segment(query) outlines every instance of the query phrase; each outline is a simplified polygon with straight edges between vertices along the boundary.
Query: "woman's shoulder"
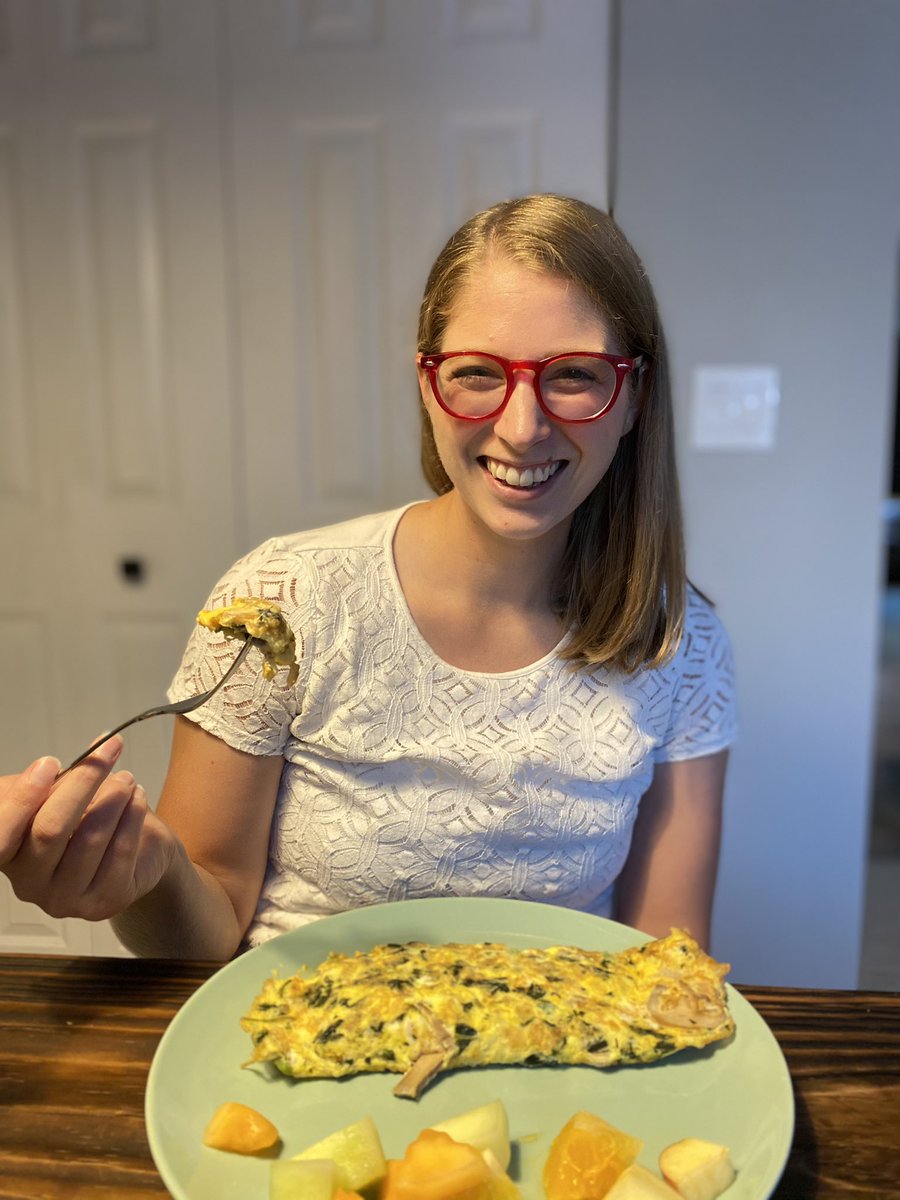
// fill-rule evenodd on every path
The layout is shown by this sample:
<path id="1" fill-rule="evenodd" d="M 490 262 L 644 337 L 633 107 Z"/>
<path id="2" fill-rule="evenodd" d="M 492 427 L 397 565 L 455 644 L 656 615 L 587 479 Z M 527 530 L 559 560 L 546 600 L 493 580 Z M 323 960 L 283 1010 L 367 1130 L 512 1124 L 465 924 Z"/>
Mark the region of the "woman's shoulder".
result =
<path id="1" fill-rule="evenodd" d="M 307 551 L 326 550 L 381 549 L 390 539 L 401 515 L 409 506 L 356 517 L 317 528 L 271 537 L 256 550 L 265 553 L 301 553 Z"/>
<path id="2" fill-rule="evenodd" d="M 684 627 L 683 635 L 676 658 L 683 662 L 694 663 L 701 661 L 730 661 L 732 656 L 731 642 L 726 626 L 713 601 L 691 583 L 687 587 Z"/>
<path id="3" fill-rule="evenodd" d="M 314 580 L 320 584 L 333 575 L 352 569 L 347 560 L 356 552 L 373 557 L 389 549 L 394 530 L 404 508 L 368 515 L 313 529 L 270 537 L 234 561 L 218 581 L 210 596 L 207 607 L 229 602 L 236 595 L 264 596 L 291 610 L 298 602 L 298 597 L 309 592 L 309 584 Z"/>
<path id="4" fill-rule="evenodd" d="M 353 551 L 366 551 L 379 552 L 390 546 L 394 530 L 406 506 L 397 509 L 356 517 L 329 525 L 270 537 L 239 558 L 233 565 L 229 574 L 249 569 L 256 570 L 266 567 L 283 570 L 292 565 L 302 573 L 303 560 L 309 558 L 321 559 L 331 554 L 340 556 Z"/>

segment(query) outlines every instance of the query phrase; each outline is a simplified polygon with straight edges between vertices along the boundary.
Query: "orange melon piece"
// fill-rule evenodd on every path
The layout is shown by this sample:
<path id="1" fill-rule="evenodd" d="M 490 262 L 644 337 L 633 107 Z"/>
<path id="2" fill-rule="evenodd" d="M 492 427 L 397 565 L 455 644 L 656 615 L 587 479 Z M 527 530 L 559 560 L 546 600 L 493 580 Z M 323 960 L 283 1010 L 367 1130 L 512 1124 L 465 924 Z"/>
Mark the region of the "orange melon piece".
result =
<path id="1" fill-rule="evenodd" d="M 274 1147 L 279 1140 L 278 1130 L 271 1122 L 255 1109 L 237 1102 L 226 1102 L 218 1107 L 207 1126 L 203 1138 L 203 1144 L 213 1148 L 248 1155 L 260 1153 Z"/>
<path id="2" fill-rule="evenodd" d="M 388 1160 L 387 1173 L 379 1200 L 491 1200 L 491 1170 L 481 1153 L 473 1147 L 458 1143 L 445 1132 L 426 1128 L 407 1147 L 402 1160 Z"/>
<path id="3" fill-rule="evenodd" d="M 543 1172 L 543 1181 L 548 1200 L 601 1200 L 613 1185 L 620 1174 L 635 1161 L 643 1145 L 641 1141 L 588 1112 L 578 1112 L 568 1121 L 552 1143 Z"/>

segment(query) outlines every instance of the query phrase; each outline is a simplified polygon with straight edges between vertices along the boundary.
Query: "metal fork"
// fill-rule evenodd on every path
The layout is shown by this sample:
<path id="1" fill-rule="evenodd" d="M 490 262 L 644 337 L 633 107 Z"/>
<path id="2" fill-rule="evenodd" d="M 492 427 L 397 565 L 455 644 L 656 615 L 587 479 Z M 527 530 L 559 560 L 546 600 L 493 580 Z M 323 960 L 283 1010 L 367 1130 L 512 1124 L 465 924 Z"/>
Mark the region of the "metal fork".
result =
<path id="1" fill-rule="evenodd" d="M 96 740 L 56 776 L 57 780 L 67 773 L 84 760 L 99 747 L 116 734 L 136 723 L 152 717 L 170 714 L 180 715 L 193 711 L 208 701 L 225 683 L 240 665 L 248 653 L 255 639 L 248 637 L 235 659 L 221 679 L 209 690 L 180 701 L 150 708 L 128 719 Z"/>

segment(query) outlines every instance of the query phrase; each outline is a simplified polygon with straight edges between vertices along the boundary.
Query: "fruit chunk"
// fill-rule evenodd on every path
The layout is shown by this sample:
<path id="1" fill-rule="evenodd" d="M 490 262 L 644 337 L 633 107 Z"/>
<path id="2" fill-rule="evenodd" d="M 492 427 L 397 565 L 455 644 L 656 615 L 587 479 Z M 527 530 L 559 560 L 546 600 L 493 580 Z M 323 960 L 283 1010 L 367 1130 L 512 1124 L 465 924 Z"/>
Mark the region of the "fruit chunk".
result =
<path id="1" fill-rule="evenodd" d="M 484 1200 L 521 1200 L 521 1193 L 512 1180 L 502 1167 L 490 1148 L 482 1150 L 482 1156 L 490 1169 L 490 1183 Z"/>
<path id="2" fill-rule="evenodd" d="M 430 1128 L 447 1133 L 457 1142 L 474 1147 L 480 1151 L 490 1150 L 503 1172 L 507 1170 L 511 1156 L 508 1119 L 504 1105 L 499 1099 L 469 1110 L 456 1116 L 435 1124 Z"/>
<path id="3" fill-rule="evenodd" d="M 337 1170 L 333 1162 L 321 1160 L 299 1161 L 295 1159 L 286 1159 L 273 1162 L 270 1175 L 270 1200 L 333 1200 L 337 1182 Z"/>
<path id="4" fill-rule="evenodd" d="M 659 1165 L 663 1176 L 685 1200 L 714 1200 L 730 1186 L 736 1175 L 727 1147 L 690 1136 L 667 1147 L 659 1155 Z"/>
<path id="5" fill-rule="evenodd" d="M 612 1187 L 606 1194 L 606 1200 L 678 1200 L 677 1195 L 670 1186 L 656 1175 L 637 1163 L 633 1163 L 619 1175 Z"/>
<path id="6" fill-rule="evenodd" d="M 338 1186 L 348 1191 L 360 1191 L 380 1181 L 386 1173 L 386 1162 L 379 1134 L 372 1118 L 366 1117 L 328 1136 L 294 1156 L 294 1160 L 331 1160 L 336 1165 Z"/>
<path id="7" fill-rule="evenodd" d="M 552 1143 L 543 1171 L 543 1181 L 548 1200 L 597 1200 L 605 1195 L 616 1179 L 637 1157 L 642 1147 L 642 1142 L 590 1113 L 582 1111 L 573 1115 Z"/>
<path id="8" fill-rule="evenodd" d="M 279 1141 L 278 1129 L 256 1110 L 237 1102 L 226 1102 L 219 1106 L 207 1126 L 203 1138 L 203 1143 L 209 1147 L 244 1154 L 255 1154 L 270 1149 Z"/>
<path id="9" fill-rule="evenodd" d="M 519 1200 L 519 1192 L 493 1159 L 493 1165 L 474 1147 L 458 1143 L 445 1132 L 426 1128 L 407 1146 L 403 1160 L 389 1160 L 387 1173 L 379 1200 Z"/>

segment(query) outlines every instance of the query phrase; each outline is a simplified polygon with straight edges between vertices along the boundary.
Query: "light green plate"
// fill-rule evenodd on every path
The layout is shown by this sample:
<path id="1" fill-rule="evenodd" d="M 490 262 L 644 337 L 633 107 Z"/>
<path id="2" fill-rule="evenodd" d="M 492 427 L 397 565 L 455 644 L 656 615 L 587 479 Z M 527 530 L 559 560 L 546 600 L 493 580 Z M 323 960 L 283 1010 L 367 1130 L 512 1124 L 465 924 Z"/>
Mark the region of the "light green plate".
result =
<path id="1" fill-rule="evenodd" d="M 439 1077 L 416 1103 L 392 1096 L 396 1075 L 359 1076 L 341 1081 L 295 1081 L 257 1068 L 241 1070 L 252 1049 L 238 1022 L 272 971 L 285 975 L 316 965 L 331 951 L 352 952 L 390 941 L 463 942 L 497 941 L 516 947 L 561 944 L 616 951 L 647 940 L 643 934 L 614 922 L 553 906 L 508 900 L 459 898 L 415 900 L 374 906 L 322 920 L 262 945 L 223 967 L 186 1002 L 163 1036 L 151 1066 L 146 1093 L 146 1120 L 151 1151 L 161 1177 L 176 1200 L 268 1200 L 269 1161 L 208 1149 L 201 1144 L 205 1126 L 219 1104 L 232 1099 L 256 1108 L 276 1124 L 283 1139 L 281 1156 L 291 1156 L 331 1132 L 368 1114 L 375 1119 L 388 1157 L 397 1157 L 423 1127 L 499 1097 L 506 1105 L 515 1146 L 511 1170 L 526 1200 L 544 1200 L 540 1173 L 551 1141 L 576 1110 L 589 1110 L 645 1141 L 640 1161 L 655 1171 L 659 1152 L 666 1144 L 691 1135 L 729 1146 L 738 1175 L 727 1200 L 763 1200 L 771 1194 L 781 1174 L 793 1138 L 793 1092 L 785 1061 L 771 1032 L 752 1006 L 729 986 L 729 999 L 737 1030 L 732 1041 L 701 1051 L 686 1051 L 654 1065 L 602 1070 L 585 1067 L 499 1067 L 461 1070 Z"/>

